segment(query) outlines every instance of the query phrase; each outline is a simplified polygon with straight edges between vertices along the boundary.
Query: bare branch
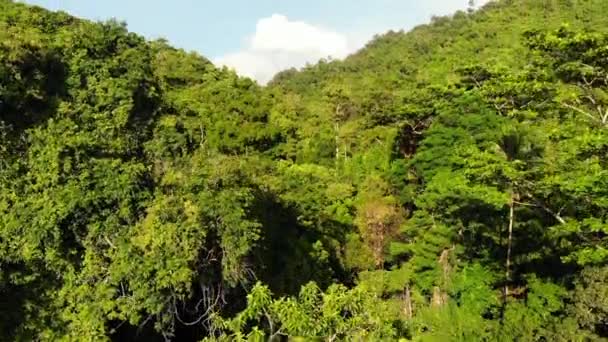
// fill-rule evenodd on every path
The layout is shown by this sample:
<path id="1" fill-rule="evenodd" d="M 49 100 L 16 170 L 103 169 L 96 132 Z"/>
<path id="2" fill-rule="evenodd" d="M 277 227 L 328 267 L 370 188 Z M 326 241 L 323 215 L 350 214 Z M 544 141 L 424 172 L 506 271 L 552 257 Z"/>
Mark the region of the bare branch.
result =
<path id="1" fill-rule="evenodd" d="M 103 237 L 106 242 L 111 248 L 116 249 L 116 247 L 110 240 L 106 235 L 103 235 Z"/>
<path id="2" fill-rule="evenodd" d="M 222 296 L 221 285 L 220 283 L 216 296 L 213 303 L 211 303 L 211 299 L 206 303 L 207 307 L 206 311 L 199 316 L 198 318 L 193 321 L 189 322 L 185 322 L 179 315 L 179 313 L 176 307 L 174 307 L 174 312 L 175 316 L 180 323 L 186 326 L 192 326 L 197 324 L 201 322 L 204 318 L 208 317 L 212 310 L 216 308 Z M 198 302 L 195 308 L 197 312 L 201 302 L 206 301 L 207 295 L 203 293 L 203 298 Z"/>
<path id="3" fill-rule="evenodd" d="M 264 314 L 268 322 L 270 331 L 270 336 L 274 336 L 275 334 L 274 327 L 274 323 L 272 319 L 266 310 L 264 308 Z"/>
<path id="4" fill-rule="evenodd" d="M 551 215 L 561 224 L 566 224 L 566 221 L 560 216 L 561 212 L 564 208 L 564 207 L 560 208 L 560 209 L 557 213 L 552 210 L 546 206 L 539 200 L 537 199 L 529 193 L 526 193 L 527 198 L 528 197 L 535 202 L 535 204 L 516 202 L 518 204 L 527 206 L 536 207 L 543 209 L 543 210 Z"/>
<path id="5" fill-rule="evenodd" d="M 588 117 L 594 120 L 603 124 L 605 124 L 605 122 L 602 122 L 602 120 L 587 112 L 577 107 L 571 105 L 567 103 L 560 103 L 564 106 L 570 109 L 574 110 L 579 113 L 583 114 Z"/>
<path id="6" fill-rule="evenodd" d="M 274 341 L 275 338 L 280 335 L 284 335 L 283 331 L 282 333 L 282 328 L 279 328 L 275 333 L 269 336 L 269 341 Z"/>

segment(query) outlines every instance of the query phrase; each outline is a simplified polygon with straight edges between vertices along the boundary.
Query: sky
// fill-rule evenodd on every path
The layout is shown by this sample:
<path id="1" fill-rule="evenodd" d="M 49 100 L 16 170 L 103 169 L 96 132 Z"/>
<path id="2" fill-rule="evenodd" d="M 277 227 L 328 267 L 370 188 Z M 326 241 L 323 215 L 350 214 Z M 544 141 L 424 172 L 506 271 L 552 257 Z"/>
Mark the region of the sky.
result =
<path id="1" fill-rule="evenodd" d="M 165 38 L 174 46 L 199 53 L 219 65 L 225 65 L 236 70 L 239 74 L 251 77 L 263 84 L 279 71 L 293 67 L 301 67 L 327 57 L 341 59 L 361 48 L 376 34 L 392 30 L 406 30 L 429 21 L 431 15 L 445 15 L 468 7 L 468 0 L 212 0 L 25 0 L 24 2 L 55 10 L 62 10 L 79 17 L 95 20 L 105 20 L 113 18 L 126 22 L 130 30 L 141 34 L 150 39 Z M 488 0 L 476 0 L 478 6 Z"/>

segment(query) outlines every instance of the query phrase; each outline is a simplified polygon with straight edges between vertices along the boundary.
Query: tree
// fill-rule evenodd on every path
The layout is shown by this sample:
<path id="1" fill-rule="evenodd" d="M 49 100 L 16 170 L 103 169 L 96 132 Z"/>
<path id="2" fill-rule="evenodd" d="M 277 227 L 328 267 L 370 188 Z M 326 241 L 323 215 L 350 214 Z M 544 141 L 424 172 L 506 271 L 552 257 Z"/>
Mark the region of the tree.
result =
<path id="1" fill-rule="evenodd" d="M 602 126 L 608 125 L 608 70 L 605 63 L 606 53 L 605 49 L 606 37 L 600 34 L 573 32 L 565 26 L 555 32 L 547 33 L 530 32 L 527 36 L 529 46 L 533 49 L 542 53 L 550 60 L 549 67 L 554 68 L 557 77 L 566 85 L 559 97 L 560 104 L 567 109 L 571 110 Z"/>
<path id="2" fill-rule="evenodd" d="M 218 318 L 217 324 L 218 328 L 227 331 L 229 335 L 222 334 L 218 339 L 229 339 L 242 340 L 259 339 L 278 340 L 280 336 L 291 338 L 318 338 L 328 341 L 347 339 L 389 339 L 395 337 L 396 331 L 392 324 L 391 313 L 382 302 L 364 289 L 358 288 L 349 290 L 339 285 L 333 285 L 324 293 L 313 283 L 303 286 L 298 297 L 273 300 L 268 288 L 258 283 L 252 290 L 248 296 L 248 306 L 233 319 L 226 321 Z"/>

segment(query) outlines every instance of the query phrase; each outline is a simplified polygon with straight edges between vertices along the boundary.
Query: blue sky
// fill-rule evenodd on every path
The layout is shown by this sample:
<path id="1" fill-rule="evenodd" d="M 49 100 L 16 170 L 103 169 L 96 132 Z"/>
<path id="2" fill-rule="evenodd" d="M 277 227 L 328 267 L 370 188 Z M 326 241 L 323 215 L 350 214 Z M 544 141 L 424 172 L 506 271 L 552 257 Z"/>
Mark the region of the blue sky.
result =
<path id="1" fill-rule="evenodd" d="M 55 10 L 62 10 L 77 16 L 95 20 L 114 18 L 127 22 L 129 29 L 150 38 L 167 38 L 174 46 L 196 51 L 216 62 L 235 68 L 239 73 L 256 78 L 263 83 L 278 71 L 293 66 L 298 67 L 323 57 L 342 58 L 358 49 L 376 33 L 381 33 L 391 29 L 408 29 L 429 20 L 431 15 L 445 15 L 466 7 L 469 0 L 213 0 L 27 0 L 24 2 Z"/>

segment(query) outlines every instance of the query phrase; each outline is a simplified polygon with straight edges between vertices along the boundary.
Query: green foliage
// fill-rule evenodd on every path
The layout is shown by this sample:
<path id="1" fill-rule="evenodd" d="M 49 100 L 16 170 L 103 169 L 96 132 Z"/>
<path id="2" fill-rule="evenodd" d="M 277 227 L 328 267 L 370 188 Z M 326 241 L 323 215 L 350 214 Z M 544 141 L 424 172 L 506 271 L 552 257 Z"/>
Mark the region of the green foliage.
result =
<path id="1" fill-rule="evenodd" d="M 365 339 L 390 339 L 395 337 L 396 333 L 391 321 L 391 312 L 387 310 L 386 304 L 362 288 L 347 289 L 341 285 L 333 285 L 324 293 L 313 283 L 303 286 L 297 298 L 290 297 L 273 300 L 268 288 L 258 283 L 251 291 L 247 298 L 248 306 L 233 319 L 226 321 L 220 320 L 219 326 L 229 331 L 230 338 L 236 340 L 254 340 L 265 336 L 260 325 L 265 325 L 269 332 L 267 339 L 272 340 L 279 336 L 291 338 L 320 338 L 329 340 L 344 339 L 352 340 Z M 242 331 L 245 327 L 249 327 L 246 331 Z M 220 339 L 227 338 L 225 334 Z"/>
<path id="2" fill-rule="evenodd" d="M 573 304 L 571 310 L 581 327 L 593 330 L 603 335 L 608 327 L 608 304 L 607 299 L 608 290 L 607 281 L 608 271 L 606 266 L 600 267 L 591 267 L 583 270 L 580 278 L 577 282 L 573 295 Z"/>
<path id="3" fill-rule="evenodd" d="M 552 341 L 599 340 L 607 338 L 608 185 L 608 38 L 605 19 L 608 3 L 602 0 L 496 0 L 479 9 L 438 18 L 409 32 L 389 32 L 373 39 L 367 46 L 343 61 L 323 60 L 302 70 L 283 71 L 266 87 L 215 66 L 204 57 L 171 47 L 165 40 L 147 41 L 116 21 L 94 23 L 7 0 L 0 0 L 0 340 L 221 340 L 281 340 Z"/>

